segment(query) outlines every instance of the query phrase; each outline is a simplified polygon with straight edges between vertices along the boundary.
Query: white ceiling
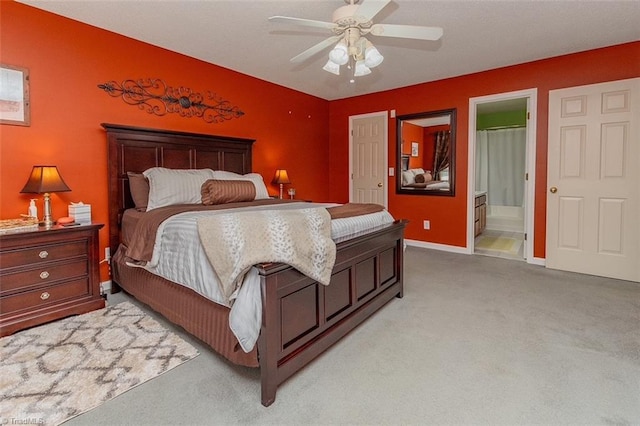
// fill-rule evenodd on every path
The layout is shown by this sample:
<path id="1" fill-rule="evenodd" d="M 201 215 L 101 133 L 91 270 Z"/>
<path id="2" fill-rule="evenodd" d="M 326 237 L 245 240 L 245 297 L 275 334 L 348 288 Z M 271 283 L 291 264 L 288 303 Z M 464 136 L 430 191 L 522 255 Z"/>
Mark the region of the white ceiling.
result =
<path id="1" fill-rule="evenodd" d="M 396 88 L 574 52 L 640 40 L 640 1 L 604 1 L 478 0 L 468 1 L 394 0 L 373 19 L 375 23 L 438 26 L 444 28 L 444 36 L 437 42 L 370 36 L 371 41 L 386 59 L 367 76 L 357 78 L 355 83 L 350 83 L 347 75 L 336 76 L 321 69 L 327 60 L 328 48 L 301 64 L 291 64 L 289 59 L 331 35 L 328 30 L 273 23 L 266 20 L 272 15 L 282 15 L 330 22 L 334 10 L 345 4 L 344 0 L 151 0 L 17 0 L 23 3 L 99 27 L 271 82 L 328 100 L 344 98 Z M 149 70 L 150 74 L 131 78 L 161 77 Z"/>

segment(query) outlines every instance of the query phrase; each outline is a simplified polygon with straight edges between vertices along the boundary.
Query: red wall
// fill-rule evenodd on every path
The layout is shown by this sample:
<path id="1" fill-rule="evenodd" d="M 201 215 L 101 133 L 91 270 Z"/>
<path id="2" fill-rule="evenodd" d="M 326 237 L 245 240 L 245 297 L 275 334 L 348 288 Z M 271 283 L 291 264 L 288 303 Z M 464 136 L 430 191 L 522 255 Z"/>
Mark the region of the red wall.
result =
<path id="1" fill-rule="evenodd" d="M 330 198 L 338 202 L 348 201 L 348 132 L 349 116 L 395 109 L 398 115 L 452 108 L 457 108 L 456 147 L 456 197 L 423 196 L 395 194 L 395 177 L 388 177 L 389 197 L 389 209 L 396 218 L 405 218 L 410 221 L 406 233 L 407 238 L 422 241 L 462 247 L 466 247 L 467 211 L 467 183 L 469 98 L 533 88 L 538 88 L 536 172 L 534 257 L 545 258 L 547 133 L 548 119 L 548 94 L 549 90 L 636 77 L 640 76 L 640 41 L 558 57 L 442 80 L 364 96 L 333 101 L 330 106 L 330 157 L 336 159 L 330 165 Z M 389 167 L 396 167 L 396 119 L 389 119 Z M 423 230 L 421 224 L 424 219 L 431 220 L 431 230 Z"/>
<path id="2" fill-rule="evenodd" d="M 92 205 L 93 222 L 107 223 L 107 139 L 100 123 L 112 123 L 255 139 L 253 160 L 254 170 L 262 174 L 271 193 L 278 194 L 278 187 L 270 183 L 276 168 L 287 168 L 298 198 L 328 202 L 328 101 L 311 96 L 159 48 L 18 3 L 0 1 L 0 62 L 28 68 L 30 73 L 31 126 L 0 125 L 0 218 L 14 218 L 27 213 L 28 201 L 34 194 L 19 194 L 34 164 L 55 164 L 72 192 L 52 194 L 54 218 L 66 216 L 69 202 L 83 201 Z M 102 82 L 158 77 L 170 85 L 187 87 L 196 92 L 212 91 L 246 113 L 243 117 L 218 124 L 209 124 L 198 118 L 184 118 L 172 113 L 161 117 L 149 114 L 108 95 L 96 86 Z M 106 227 L 100 231 L 101 253 L 109 240 Z M 109 279 L 106 267 L 101 271 L 103 280 Z M 41 196 L 37 206 L 43 214 Z"/>

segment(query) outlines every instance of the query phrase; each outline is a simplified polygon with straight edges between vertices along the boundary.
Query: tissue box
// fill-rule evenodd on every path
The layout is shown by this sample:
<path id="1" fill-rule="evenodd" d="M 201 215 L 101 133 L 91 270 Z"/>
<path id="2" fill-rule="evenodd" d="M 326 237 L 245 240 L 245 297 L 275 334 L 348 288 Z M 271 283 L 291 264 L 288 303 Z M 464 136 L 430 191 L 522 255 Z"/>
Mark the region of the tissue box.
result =
<path id="1" fill-rule="evenodd" d="M 82 224 L 91 224 L 91 205 L 83 204 L 73 204 L 68 206 L 68 215 L 73 218 L 75 222 Z"/>

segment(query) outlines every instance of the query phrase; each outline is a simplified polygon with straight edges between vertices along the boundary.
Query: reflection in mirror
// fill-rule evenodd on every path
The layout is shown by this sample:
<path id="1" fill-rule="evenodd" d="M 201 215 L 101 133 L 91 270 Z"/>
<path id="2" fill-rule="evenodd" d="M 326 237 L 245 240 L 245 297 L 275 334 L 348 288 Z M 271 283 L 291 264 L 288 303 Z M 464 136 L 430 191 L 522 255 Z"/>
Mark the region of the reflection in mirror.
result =
<path id="1" fill-rule="evenodd" d="M 453 196 L 455 188 L 455 129 L 456 109 L 445 110 L 397 116 L 397 158 L 396 189 L 398 193 L 421 195 L 442 195 Z"/>

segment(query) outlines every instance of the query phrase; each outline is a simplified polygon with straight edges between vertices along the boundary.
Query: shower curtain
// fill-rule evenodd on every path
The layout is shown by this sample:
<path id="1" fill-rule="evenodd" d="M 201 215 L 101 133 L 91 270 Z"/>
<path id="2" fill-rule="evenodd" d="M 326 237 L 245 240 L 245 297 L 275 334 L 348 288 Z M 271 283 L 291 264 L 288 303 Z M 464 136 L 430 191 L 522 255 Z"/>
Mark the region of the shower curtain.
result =
<path id="1" fill-rule="evenodd" d="M 523 206 L 525 183 L 526 127 L 493 130 L 481 130 L 477 132 L 476 143 L 476 168 L 475 173 L 476 191 L 487 191 L 489 204 L 499 206 Z"/>

